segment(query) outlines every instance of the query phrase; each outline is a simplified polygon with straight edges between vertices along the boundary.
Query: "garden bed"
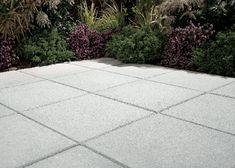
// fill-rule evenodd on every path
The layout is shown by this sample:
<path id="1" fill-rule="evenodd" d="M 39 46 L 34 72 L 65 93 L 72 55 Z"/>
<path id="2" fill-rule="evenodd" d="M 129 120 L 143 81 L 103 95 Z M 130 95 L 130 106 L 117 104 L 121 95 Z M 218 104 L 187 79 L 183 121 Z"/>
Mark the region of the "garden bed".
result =
<path id="1" fill-rule="evenodd" d="M 164 0 L 160 2 L 154 0 L 118 1 L 118 5 L 114 0 L 102 0 L 100 3 L 88 1 L 74 1 L 70 0 L 64 1 L 44 0 L 40 3 L 36 3 L 16 1 L 5 1 L 0 3 L 0 68 L 0 72 L 5 71 L 36 66 L 40 66 L 69 61 L 98 58 L 105 56 L 113 57 L 125 63 L 151 64 L 190 70 L 235 77 L 235 3 L 231 0 L 227 1 L 223 0 L 203 1 L 205 0 L 189 0 L 185 1 L 179 0 Z"/>

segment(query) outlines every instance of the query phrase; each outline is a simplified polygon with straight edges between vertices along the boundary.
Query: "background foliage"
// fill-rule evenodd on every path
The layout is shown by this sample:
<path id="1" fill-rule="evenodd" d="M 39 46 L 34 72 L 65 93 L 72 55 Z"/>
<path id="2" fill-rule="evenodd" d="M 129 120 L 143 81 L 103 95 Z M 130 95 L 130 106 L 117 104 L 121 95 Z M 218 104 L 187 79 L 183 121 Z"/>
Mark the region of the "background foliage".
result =
<path id="1" fill-rule="evenodd" d="M 45 65 L 63 62 L 65 61 L 69 61 L 75 57 L 72 56 L 74 56 L 73 52 L 69 51 L 67 47 L 68 47 L 66 42 L 60 34 L 59 34 L 57 29 L 53 28 L 52 30 L 45 30 L 41 33 L 31 37 L 25 40 L 25 44 L 23 46 L 22 53 L 22 57 L 26 58 L 26 59 L 31 61 L 33 64 L 40 65 Z"/>
<path id="2" fill-rule="evenodd" d="M 39 64 L 42 65 L 66 61 L 75 58 L 71 56 L 75 54 L 77 59 L 88 59 L 102 57 L 103 55 L 116 57 L 124 62 L 161 64 L 178 68 L 196 69 L 218 74 L 233 75 L 232 71 L 233 61 L 230 55 L 233 45 L 233 35 L 234 29 L 230 28 L 235 22 L 235 0 L 119 0 L 39 0 L 0 0 L 0 38 L 2 43 L 1 50 L 1 69 L 5 69 L 15 65 L 21 64 L 26 58 L 35 65 Z M 218 55 L 211 54 L 213 47 L 222 49 L 216 50 Z M 48 50 L 50 42 L 55 46 Z M 72 52 L 68 50 L 66 42 L 68 43 Z M 56 51 L 66 52 L 63 55 Z M 23 45 L 23 53 L 19 47 Z M 18 57 L 16 55 L 20 56 L 18 62 L 16 61 Z M 195 49 L 192 56 L 192 50 L 196 47 Z M 213 31 L 211 26 L 205 25 L 213 25 Z M 65 48 L 61 47 L 62 43 Z"/>
<path id="3" fill-rule="evenodd" d="M 152 31 L 149 27 L 135 28 L 128 26 L 123 29 L 120 33 L 113 37 L 111 41 L 107 43 L 106 47 L 106 51 L 118 59 L 126 63 L 152 63 L 160 59 L 161 57 L 163 46 L 163 40 L 159 33 L 157 32 Z"/>
<path id="4" fill-rule="evenodd" d="M 163 65 L 180 68 L 189 68 L 191 65 L 192 53 L 193 47 L 196 47 L 202 45 L 214 34 L 213 26 L 211 25 L 207 26 L 207 25 L 200 26 L 202 25 L 197 25 L 191 24 L 191 25 L 184 28 L 179 27 L 173 30 L 166 45 L 163 58 L 161 62 L 162 66 Z"/>
<path id="5" fill-rule="evenodd" d="M 201 47 L 197 48 L 194 49 L 193 56 L 193 63 L 198 66 L 200 71 L 201 71 L 222 75 L 226 75 L 235 77 L 235 28 L 235 24 L 231 29 L 218 33 L 216 37 L 215 41 L 208 42 L 207 44 Z"/>
<path id="6" fill-rule="evenodd" d="M 14 49 L 13 48 L 13 41 L 10 39 L 9 38 L 7 39 L 0 38 L 0 70 L 3 70 L 9 68 L 17 63 L 18 59 L 18 57 L 17 57 Z"/>
<path id="7" fill-rule="evenodd" d="M 69 34 L 68 41 L 69 45 L 72 50 L 76 55 L 77 58 L 81 60 L 82 59 L 87 59 L 98 58 L 104 56 L 104 40 L 102 36 L 99 32 L 95 30 L 91 30 L 87 25 L 83 24 L 79 25 L 74 31 Z"/>

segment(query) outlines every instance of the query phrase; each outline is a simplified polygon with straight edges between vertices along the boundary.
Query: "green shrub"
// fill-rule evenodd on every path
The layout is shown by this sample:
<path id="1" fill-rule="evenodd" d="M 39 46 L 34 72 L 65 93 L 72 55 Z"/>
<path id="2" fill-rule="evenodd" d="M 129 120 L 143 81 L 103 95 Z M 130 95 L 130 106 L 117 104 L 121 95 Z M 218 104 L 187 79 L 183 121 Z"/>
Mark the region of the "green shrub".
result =
<path id="1" fill-rule="evenodd" d="M 163 46 L 163 38 L 161 34 L 157 31 L 155 32 L 149 28 L 148 27 L 136 28 L 129 26 L 124 28 L 121 32 L 113 37 L 111 41 L 106 44 L 106 52 L 111 55 L 115 57 L 123 62 L 128 63 L 152 63 L 160 59 L 162 54 Z"/>
<path id="2" fill-rule="evenodd" d="M 22 52 L 22 56 L 31 61 L 32 61 L 33 64 L 44 65 L 52 64 L 71 60 L 74 56 L 73 52 L 68 50 L 66 41 L 61 37 L 56 28 L 49 31 L 49 32 L 45 30 L 41 33 L 27 39 L 23 47 Z"/>
<path id="3" fill-rule="evenodd" d="M 193 54 L 193 63 L 199 67 L 199 70 L 215 74 L 231 76 L 235 76 L 235 28 L 235 24 L 230 30 L 218 33 L 216 37 L 215 41 L 208 43 L 201 47 L 197 48 L 194 49 Z"/>

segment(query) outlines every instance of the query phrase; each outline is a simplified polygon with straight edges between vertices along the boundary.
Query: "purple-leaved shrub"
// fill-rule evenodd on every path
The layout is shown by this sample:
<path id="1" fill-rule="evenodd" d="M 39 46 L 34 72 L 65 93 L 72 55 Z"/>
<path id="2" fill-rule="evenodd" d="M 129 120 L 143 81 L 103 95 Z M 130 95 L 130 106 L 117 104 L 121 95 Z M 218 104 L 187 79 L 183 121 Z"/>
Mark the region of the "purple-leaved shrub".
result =
<path id="1" fill-rule="evenodd" d="M 13 41 L 10 39 L 6 39 L 0 38 L 0 70 L 3 70 L 11 67 L 15 64 L 17 63 L 18 59 L 18 57 L 17 57 L 15 52 L 13 48 Z"/>
<path id="2" fill-rule="evenodd" d="M 196 47 L 200 46 L 208 40 L 214 33 L 213 25 L 194 25 L 192 22 L 190 25 L 184 28 L 180 28 L 180 27 L 174 29 L 171 34 L 168 41 L 164 51 L 163 59 L 161 62 L 162 65 L 173 67 L 182 68 L 189 68 L 191 65 L 193 48 Z"/>
<path id="3" fill-rule="evenodd" d="M 87 25 L 83 24 L 80 24 L 75 30 L 69 34 L 69 36 L 67 40 L 69 44 L 70 47 L 77 57 L 77 58 L 82 60 L 85 59 L 99 58 L 104 56 L 104 50 L 105 42 L 102 36 L 102 34 L 95 30 L 90 30 Z"/>

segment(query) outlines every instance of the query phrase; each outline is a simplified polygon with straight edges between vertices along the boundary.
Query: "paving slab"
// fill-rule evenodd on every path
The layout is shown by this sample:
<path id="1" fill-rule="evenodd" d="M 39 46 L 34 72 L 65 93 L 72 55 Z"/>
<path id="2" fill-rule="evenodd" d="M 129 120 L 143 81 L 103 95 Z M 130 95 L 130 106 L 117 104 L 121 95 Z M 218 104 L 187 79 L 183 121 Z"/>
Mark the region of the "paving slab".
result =
<path id="1" fill-rule="evenodd" d="M 102 58 L 90 60 L 74 61 L 70 63 L 72 64 L 85 67 L 95 69 L 101 69 L 106 67 L 118 65 L 122 64 L 121 62 L 117 60 L 112 58 L 111 58 L 106 57 Z"/>
<path id="2" fill-rule="evenodd" d="M 111 66 L 103 69 L 106 71 L 108 71 L 117 73 L 130 76 L 141 78 L 147 78 L 163 74 L 168 73 L 174 71 L 173 69 L 166 68 L 158 66 L 149 65 L 141 64 L 140 65 L 134 64 L 124 64 L 116 66 Z"/>
<path id="3" fill-rule="evenodd" d="M 46 66 L 32 68 L 20 70 L 23 72 L 27 73 L 40 77 L 48 79 L 50 79 L 54 78 L 78 73 L 83 72 L 90 70 L 90 69 L 84 67 L 78 66 L 73 65 L 68 63 L 65 63 L 61 64 L 57 64 Z"/>
<path id="4" fill-rule="evenodd" d="M 156 115 L 155 117 L 140 121 L 111 133 L 92 141 L 88 142 L 87 145 L 127 165 L 132 168 L 206 168 L 219 168 L 224 167 L 232 168 L 235 164 L 234 155 L 235 157 L 235 137 L 188 123 L 160 115 Z"/>
<path id="5" fill-rule="evenodd" d="M 235 82 L 232 83 L 224 87 L 218 89 L 212 92 L 214 93 L 227 96 L 235 98 Z"/>
<path id="6" fill-rule="evenodd" d="M 205 125 L 211 127 L 224 131 L 232 133 L 235 135 L 235 99 L 219 96 L 207 94 L 202 96 L 201 96 L 194 99 L 190 101 L 177 106 L 163 112 L 171 115 L 191 121 Z"/>
<path id="7" fill-rule="evenodd" d="M 9 117 L 6 117 L 0 120 L 0 168 L 13 168 L 21 166 L 33 161 L 41 158 L 46 156 L 50 154 L 61 150 L 75 144 L 73 142 L 45 128 L 25 118 L 18 115 L 14 115 Z"/>
<path id="8" fill-rule="evenodd" d="M 200 92 L 186 89 L 168 85 L 153 82 L 145 81 L 138 81 L 132 83 L 120 86 L 103 91 L 99 92 L 99 94 L 116 99 L 129 103 L 146 108 L 157 111 L 161 110 L 167 107 L 171 106 L 180 102 L 186 100 L 202 93 Z"/>
<path id="9" fill-rule="evenodd" d="M 17 71 L 8 71 L 10 72 L 6 72 L 0 73 L 0 89 L 5 88 L 13 87 L 18 85 L 27 84 L 25 83 L 30 83 L 42 80 L 43 79 L 36 78 L 29 75 L 24 74 Z"/>
<path id="10" fill-rule="evenodd" d="M 216 88 L 224 85 L 233 81 L 235 81 L 235 78 L 231 78 L 213 75 L 197 73 L 195 72 L 180 71 L 177 71 L 163 75 L 151 78 L 149 79 L 156 81 L 171 84 L 194 89 L 202 91 L 209 91 Z"/>
<path id="11" fill-rule="evenodd" d="M 79 146 L 64 152 L 55 156 L 39 162 L 32 165 L 26 168 L 122 168 L 122 167 L 106 159 L 101 156 L 94 153 L 83 147 L 81 147 Z"/>
<path id="12" fill-rule="evenodd" d="M 86 72 L 74 75 L 58 78 L 54 79 L 54 81 L 61 83 L 78 88 L 83 89 L 87 91 L 91 91 L 93 92 L 101 90 L 118 85 L 125 83 L 126 83 L 137 80 L 136 78 L 129 77 L 121 75 L 111 73 L 97 70 L 93 70 L 93 71 Z"/>
<path id="13" fill-rule="evenodd" d="M 10 115 L 15 113 L 15 112 L 5 107 L 0 104 L 0 118 L 6 116 Z"/>
<path id="14" fill-rule="evenodd" d="M 130 122 L 138 119 L 150 114 L 149 112 L 108 99 L 93 95 L 87 95 L 74 99 L 66 101 L 52 105 L 44 107 L 30 111 L 24 113 L 28 116 L 66 135 L 75 139 L 80 142 L 96 136 Z"/>
<path id="15" fill-rule="evenodd" d="M 0 90 L 0 102 L 16 110 L 22 111 L 25 110 L 44 105 L 59 101 L 73 97 L 85 94 L 87 93 L 82 91 L 65 86 L 51 82 L 47 81 L 42 81 L 40 82 L 34 83 L 15 87 L 13 88 L 8 88 Z"/>

